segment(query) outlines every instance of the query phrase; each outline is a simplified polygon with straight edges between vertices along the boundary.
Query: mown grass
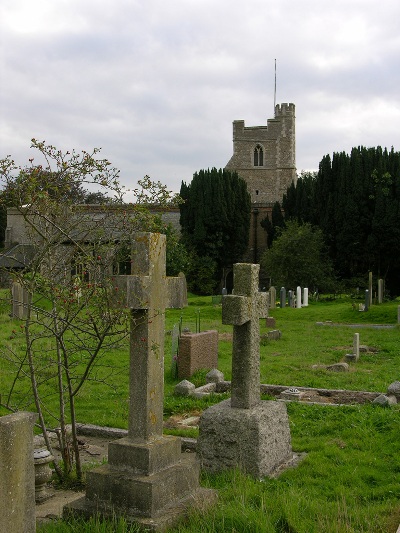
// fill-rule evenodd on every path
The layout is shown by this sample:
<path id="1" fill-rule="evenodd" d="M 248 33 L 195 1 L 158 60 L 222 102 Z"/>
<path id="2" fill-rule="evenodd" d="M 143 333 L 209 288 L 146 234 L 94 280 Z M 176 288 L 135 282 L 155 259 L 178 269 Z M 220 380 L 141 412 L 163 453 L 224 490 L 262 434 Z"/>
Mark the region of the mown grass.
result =
<path id="1" fill-rule="evenodd" d="M 216 475 L 202 474 L 202 484 L 218 490 L 219 504 L 206 513 L 193 514 L 188 521 L 173 529 L 177 533 L 211 532 L 316 533 L 395 533 L 400 522 L 400 406 L 385 408 L 369 405 L 335 407 L 291 403 L 288 407 L 293 450 L 308 454 L 297 468 L 288 470 L 277 479 L 255 480 L 236 470 Z M 332 302 L 312 302 L 307 309 L 275 309 L 269 313 L 276 318 L 276 327 L 282 331 L 282 340 L 260 342 L 261 382 L 293 386 L 308 386 L 384 392 L 391 382 L 399 379 L 400 337 L 397 322 L 397 301 L 371 307 L 365 314 L 352 309 L 352 300 L 343 298 Z M 171 310 L 166 313 L 165 380 L 165 415 L 199 412 L 220 398 L 214 396 L 204 400 L 174 397 L 172 392 L 177 380 L 171 376 L 171 335 L 167 333 L 182 319 L 182 324 L 193 330 L 200 314 L 201 329 L 217 329 L 220 333 L 233 331 L 231 326 L 221 325 L 221 308 L 211 306 L 211 298 L 190 296 L 189 307 L 182 310 Z M 98 382 L 88 383 L 79 400 L 78 413 L 80 421 L 126 428 L 128 387 L 126 370 L 111 376 L 115 390 Z M 96 520 L 66 524 L 59 522 L 41 527 L 39 531 L 50 533 L 67 532 L 133 532 L 138 529 L 117 518 L 112 524 Z M 360 333 L 360 343 L 379 349 L 375 354 L 362 354 L 349 373 L 333 373 L 312 367 L 340 361 L 351 349 L 354 332 Z M 227 340 L 219 342 L 219 367 L 229 380 L 232 344 Z M 123 370 L 128 366 L 128 347 L 116 353 L 107 354 L 105 362 Z M 9 342 L 10 331 L 17 325 L 4 312 L 0 319 L 0 342 Z M 394 329 L 350 328 L 346 324 L 392 324 Z M 1 372 L 0 392 L 4 391 L 10 376 Z M 329 321 L 341 324 L 337 327 L 316 325 L 316 322 Z M 268 332 L 264 321 L 260 320 L 261 334 Z M 205 372 L 199 372 L 196 379 L 201 382 Z"/>

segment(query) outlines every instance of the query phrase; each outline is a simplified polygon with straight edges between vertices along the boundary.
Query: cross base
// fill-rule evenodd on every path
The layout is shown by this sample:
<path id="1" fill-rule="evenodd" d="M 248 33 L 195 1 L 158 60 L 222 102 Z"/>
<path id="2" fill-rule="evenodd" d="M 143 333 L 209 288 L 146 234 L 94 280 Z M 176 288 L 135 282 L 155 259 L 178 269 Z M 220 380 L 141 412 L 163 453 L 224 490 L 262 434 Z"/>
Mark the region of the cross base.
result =
<path id="1" fill-rule="evenodd" d="M 270 401 L 261 401 L 255 406 L 249 409 L 231 408 L 231 400 L 226 400 L 203 411 L 200 423 L 197 451 L 204 469 L 212 472 L 216 472 L 237 467 L 258 479 L 273 475 L 279 467 L 293 458 L 289 422 L 285 403 Z"/>
<path id="2" fill-rule="evenodd" d="M 75 501 L 64 507 L 63 515 L 66 519 L 71 516 L 81 516 L 85 518 L 96 515 L 109 519 L 122 514 L 128 523 L 139 523 L 145 530 L 162 531 L 174 524 L 192 508 L 203 509 L 216 502 L 216 491 L 199 487 L 199 463 L 195 455 L 180 452 L 180 438 L 166 436 L 146 443 L 138 443 L 128 437 L 109 444 L 109 463 L 87 472 L 87 483 L 86 496 Z"/>

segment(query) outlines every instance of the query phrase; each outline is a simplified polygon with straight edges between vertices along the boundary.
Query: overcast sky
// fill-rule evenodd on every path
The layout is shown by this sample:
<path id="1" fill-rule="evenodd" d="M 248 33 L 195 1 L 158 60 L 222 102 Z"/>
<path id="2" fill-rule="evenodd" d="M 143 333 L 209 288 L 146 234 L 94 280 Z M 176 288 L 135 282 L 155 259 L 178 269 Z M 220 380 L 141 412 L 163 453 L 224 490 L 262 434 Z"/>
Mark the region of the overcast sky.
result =
<path id="1" fill-rule="evenodd" d="M 296 106 L 296 155 L 298 171 L 315 169 L 324 155 L 362 145 L 400 148 L 400 1 L 394 0 L 126 0 L 2 0 L 0 8 L 0 158 L 10 154 L 20 164 L 25 164 L 32 155 L 30 139 L 44 140 L 64 150 L 102 148 L 102 155 L 121 171 L 121 181 L 129 187 L 146 174 L 178 192 L 182 181 L 190 182 L 194 171 L 204 168 L 225 166 L 232 154 L 232 120 L 243 119 L 247 126 L 264 125 L 274 112 L 274 59 L 278 60 L 276 103 L 293 102 Z"/>

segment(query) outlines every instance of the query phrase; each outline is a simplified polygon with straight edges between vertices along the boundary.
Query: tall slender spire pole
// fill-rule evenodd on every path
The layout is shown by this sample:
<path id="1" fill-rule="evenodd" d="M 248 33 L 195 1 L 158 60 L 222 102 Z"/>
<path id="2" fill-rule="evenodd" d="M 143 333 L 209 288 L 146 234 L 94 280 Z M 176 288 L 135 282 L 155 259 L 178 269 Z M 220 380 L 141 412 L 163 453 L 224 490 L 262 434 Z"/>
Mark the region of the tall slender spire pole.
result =
<path id="1" fill-rule="evenodd" d="M 276 99 L 276 58 L 275 61 L 275 73 L 274 90 L 274 113 L 275 115 Z"/>

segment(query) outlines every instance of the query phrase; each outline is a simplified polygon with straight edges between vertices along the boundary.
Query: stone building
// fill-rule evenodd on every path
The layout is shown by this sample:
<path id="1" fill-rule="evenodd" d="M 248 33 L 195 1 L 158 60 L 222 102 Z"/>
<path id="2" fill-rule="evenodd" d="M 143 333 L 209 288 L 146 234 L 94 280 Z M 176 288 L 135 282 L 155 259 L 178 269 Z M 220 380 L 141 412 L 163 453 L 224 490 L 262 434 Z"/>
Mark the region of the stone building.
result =
<path id="1" fill-rule="evenodd" d="M 295 105 L 291 103 L 282 103 L 275 106 L 275 117 L 267 120 L 267 125 L 246 127 L 244 120 L 234 120 L 233 125 L 233 154 L 226 166 L 227 170 L 235 171 L 246 181 L 251 198 L 252 206 L 252 215 L 248 255 L 247 260 L 258 263 L 262 252 L 266 249 L 266 233 L 259 223 L 272 211 L 273 204 L 277 201 L 281 201 L 291 183 L 296 181 L 295 121 Z"/>

